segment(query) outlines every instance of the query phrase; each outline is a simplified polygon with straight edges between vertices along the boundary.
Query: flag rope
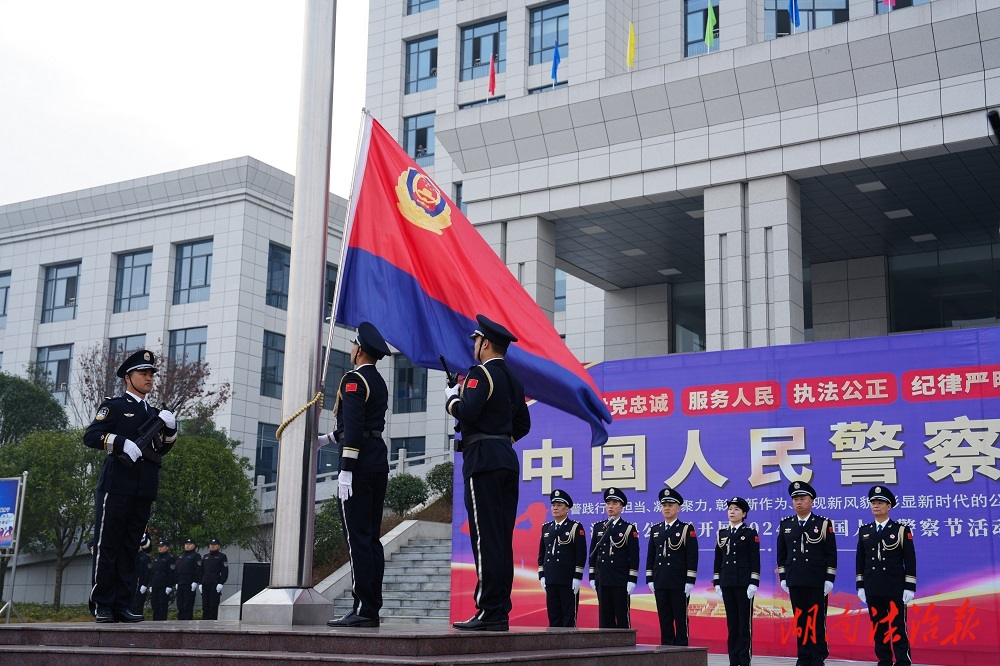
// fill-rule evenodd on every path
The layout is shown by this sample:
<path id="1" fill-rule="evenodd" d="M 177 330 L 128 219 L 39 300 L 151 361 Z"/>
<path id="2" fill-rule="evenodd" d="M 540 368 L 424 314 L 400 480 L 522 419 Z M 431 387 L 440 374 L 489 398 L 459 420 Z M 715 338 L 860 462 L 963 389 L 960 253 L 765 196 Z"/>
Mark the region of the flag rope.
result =
<path id="1" fill-rule="evenodd" d="M 322 391 L 318 391 L 315 395 L 312 400 L 303 406 L 280 424 L 276 431 L 276 439 L 280 440 L 283 430 L 289 425 L 298 417 L 315 404 L 319 404 L 319 408 L 321 411 L 323 405 L 324 395 Z"/>

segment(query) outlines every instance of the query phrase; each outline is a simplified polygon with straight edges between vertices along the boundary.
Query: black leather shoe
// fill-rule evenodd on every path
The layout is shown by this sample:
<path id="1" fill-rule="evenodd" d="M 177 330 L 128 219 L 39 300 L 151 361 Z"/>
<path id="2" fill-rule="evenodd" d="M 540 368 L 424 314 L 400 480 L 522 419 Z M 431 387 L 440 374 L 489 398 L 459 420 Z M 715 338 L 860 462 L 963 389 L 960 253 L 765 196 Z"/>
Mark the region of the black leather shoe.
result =
<path id="1" fill-rule="evenodd" d="M 118 621 L 110 608 L 99 607 L 95 612 L 95 621 L 98 623 L 115 623 Z"/>
<path id="2" fill-rule="evenodd" d="M 117 621 L 125 623 L 135 623 L 144 621 L 144 616 L 135 614 L 128 609 L 114 610 L 114 617 Z"/>
<path id="3" fill-rule="evenodd" d="M 369 628 L 379 627 L 380 623 L 378 618 L 373 619 L 358 615 L 353 612 L 338 619 L 331 620 L 327 622 L 327 626 L 334 627 Z"/>
<path id="4" fill-rule="evenodd" d="M 509 631 L 509 625 L 508 621 L 486 621 L 474 618 L 464 622 L 457 622 L 453 624 L 454 628 L 467 631 L 483 631 L 504 632 Z"/>

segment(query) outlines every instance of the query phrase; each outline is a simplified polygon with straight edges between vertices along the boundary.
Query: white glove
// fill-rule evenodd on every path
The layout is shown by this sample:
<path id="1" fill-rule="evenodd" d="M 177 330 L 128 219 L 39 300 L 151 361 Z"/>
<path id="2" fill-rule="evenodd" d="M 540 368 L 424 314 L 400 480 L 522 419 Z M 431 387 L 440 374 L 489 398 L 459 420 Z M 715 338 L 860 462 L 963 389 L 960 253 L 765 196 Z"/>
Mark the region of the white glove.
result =
<path id="1" fill-rule="evenodd" d="M 655 594 L 655 582 L 651 581 L 647 583 L 648 589 L 649 587 L 650 592 Z"/>
<path id="2" fill-rule="evenodd" d="M 458 395 L 459 391 L 459 383 L 454 386 L 446 387 L 445 389 L 446 403 L 453 397 Z"/>
<path id="3" fill-rule="evenodd" d="M 780 582 L 780 586 L 784 592 L 788 593 L 788 586 L 787 581 L 783 580 Z"/>
<path id="4" fill-rule="evenodd" d="M 322 447 L 332 442 L 332 436 L 328 440 L 328 435 L 324 434 L 319 436 L 318 435 L 315 446 L 317 450 Z"/>
<path id="5" fill-rule="evenodd" d="M 223 588 L 223 584 L 220 583 L 216 585 L 216 592 L 220 594 Z"/>
<path id="6" fill-rule="evenodd" d="M 140 548 L 144 550 L 150 547 L 151 543 L 148 534 L 144 533 L 141 539 L 139 544 Z"/>
<path id="7" fill-rule="evenodd" d="M 147 587 L 143 585 L 139 587 L 140 594 L 145 594 L 147 590 Z"/>
<path id="8" fill-rule="evenodd" d="M 749 585 L 747 589 L 747 597 L 752 600 L 755 596 L 758 590 L 758 585 Z"/>
<path id="9" fill-rule="evenodd" d="M 341 501 L 346 501 L 352 496 L 353 492 L 352 484 L 353 482 L 353 471 L 341 470 L 338 477 L 338 496 Z"/>
<path id="10" fill-rule="evenodd" d="M 631 595 L 635 588 L 636 584 L 636 583 L 632 582 L 628 582 L 626 586 L 628 596 L 629 595 Z"/>
<path id="11" fill-rule="evenodd" d="M 137 461 L 142 455 L 141 451 L 135 443 L 131 439 L 126 439 L 123 446 L 123 452 L 130 457 L 133 462 Z"/>
<path id="12" fill-rule="evenodd" d="M 193 582 L 191 584 L 191 589 L 190 587 L 191 592 L 195 592 L 197 588 L 197 583 Z"/>
<path id="13" fill-rule="evenodd" d="M 574 594 L 577 594 L 579 592 L 581 585 L 581 580 L 573 578 L 572 583 L 572 589 Z"/>
<path id="14" fill-rule="evenodd" d="M 694 584 L 690 583 L 686 583 L 684 589 L 685 596 L 690 596 L 694 588 Z"/>
<path id="15" fill-rule="evenodd" d="M 176 428 L 176 419 L 173 413 L 168 410 L 163 409 L 159 412 L 158 416 L 163 422 L 165 424 L 166 428 L 172 430 Z"/>
<path id="16" fill-rule="evenodd" d="M 904 604 L 908 604 L 914 600 L 915 596 L 915 592 L 910 590 L 903 590 L 903 600 Z"/>
<path id="17" fill-rule="evenodd" d="M 719 599 L 723 599 L 723 595 L 722 591 L 721 586 L 717 585 L 715 587 L 716 596 L 717 595 Z"/>
<path id="18" fill-rule="evenodd" d="M 166 595 L 170 595 L 173 590 L 171 587 L 167 587 L 165 588 L 164 589 L 164 594 Z"/>
<path id="19" fill-rule="evenodd" d="M 546 588 L 546 582 L 544 577 L 540 577 L 540 581 L 541 588 L 544 592 Z"/>
<path id="20" fill-rule="evenodd" d="M 864 588 L 862 588 L 857 590 L 857 595 L 860 600 L 863 604 L 867 604 L 866 596 L 866 592 Z"/>
<path id="21" fill-rule="evenodd" d="M 200 583 L 197 587 L 199 593 L 203 593 L 203 587 Z"/>
<path id="22" fill-rule="evenodd" d="M 824 584 L 824 596 L 827 596 L 832 590 L 834 585 L 832 582 L 826 581 Z"/>

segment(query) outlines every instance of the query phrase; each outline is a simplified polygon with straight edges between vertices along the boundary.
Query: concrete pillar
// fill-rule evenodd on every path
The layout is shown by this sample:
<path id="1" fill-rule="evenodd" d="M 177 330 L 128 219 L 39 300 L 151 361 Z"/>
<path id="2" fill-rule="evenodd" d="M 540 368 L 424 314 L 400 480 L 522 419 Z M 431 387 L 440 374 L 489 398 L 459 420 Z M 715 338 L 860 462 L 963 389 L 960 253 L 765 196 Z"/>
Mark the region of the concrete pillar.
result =
<path id="1" fill-rule="evenodd" d="M 719 10 L 718 24 L 719 28 L 720 50 L 730 50 L 758 42 L 757 27 L 757 5 L 763 7 L 763 3 L 753 0 L 727 0 L 719 3 Z"/>
<path id="2" fill-rule="evenodd" d="M 849 20 L 853 21 L 856 20 L 873 16 L 876 14 L 875 2 L 868 0 L 849 0 Z"/>
<path id="3" fill-rule="evenodd" d="M 605 338 L 604 354 L 606 360 L 664 355 L 669 353 L 672 330 L 670 318 L 670 284 L 658 284 L 605 292 L 604 304 Z"/>
<path id="4" fill-rule="evenodd" d="M 887 261 L 884 256 L 812 264 L 813 336 L 814 341 L 834 340 L 887 335 L 889 326 L 888 281 Z"/>
<path id="5" fill-rule="evenodd" d="M 747 296 L 746 237 L 747 213 L 747 183 L 731 183 L 707 188 L 704 192 L 705 288 L 706 328 L 706 350 L 740 349 L 748 346 Z"/>
<path id="6" fill-rule="evenodd" d="M 552 322 L 554 316 L 555 264 L 555 228 L 552 222 L 536 216 L 483 224 L 476 227 L 521 284 Z"/>

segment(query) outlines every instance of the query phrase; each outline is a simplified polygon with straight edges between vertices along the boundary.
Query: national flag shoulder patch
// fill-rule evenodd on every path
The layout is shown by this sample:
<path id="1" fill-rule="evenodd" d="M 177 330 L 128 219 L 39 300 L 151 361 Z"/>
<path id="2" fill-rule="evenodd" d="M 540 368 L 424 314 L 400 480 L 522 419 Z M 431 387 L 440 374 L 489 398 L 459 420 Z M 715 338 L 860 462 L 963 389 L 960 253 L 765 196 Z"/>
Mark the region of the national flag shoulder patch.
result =
<path id="1" fill-rule="evenodd" d="M 469 379 L 466 384 L 466 388 L 471 389 L 475 389 L 478 385 L 478 379 Z"/>
<path id="2" fill-rule="evenodd" d="M 351 383 L 347 383 L 344 390 L 347 392 L 353 392 L 357 391 L 358 385 L 358 384 L 353 382 Z"/>

